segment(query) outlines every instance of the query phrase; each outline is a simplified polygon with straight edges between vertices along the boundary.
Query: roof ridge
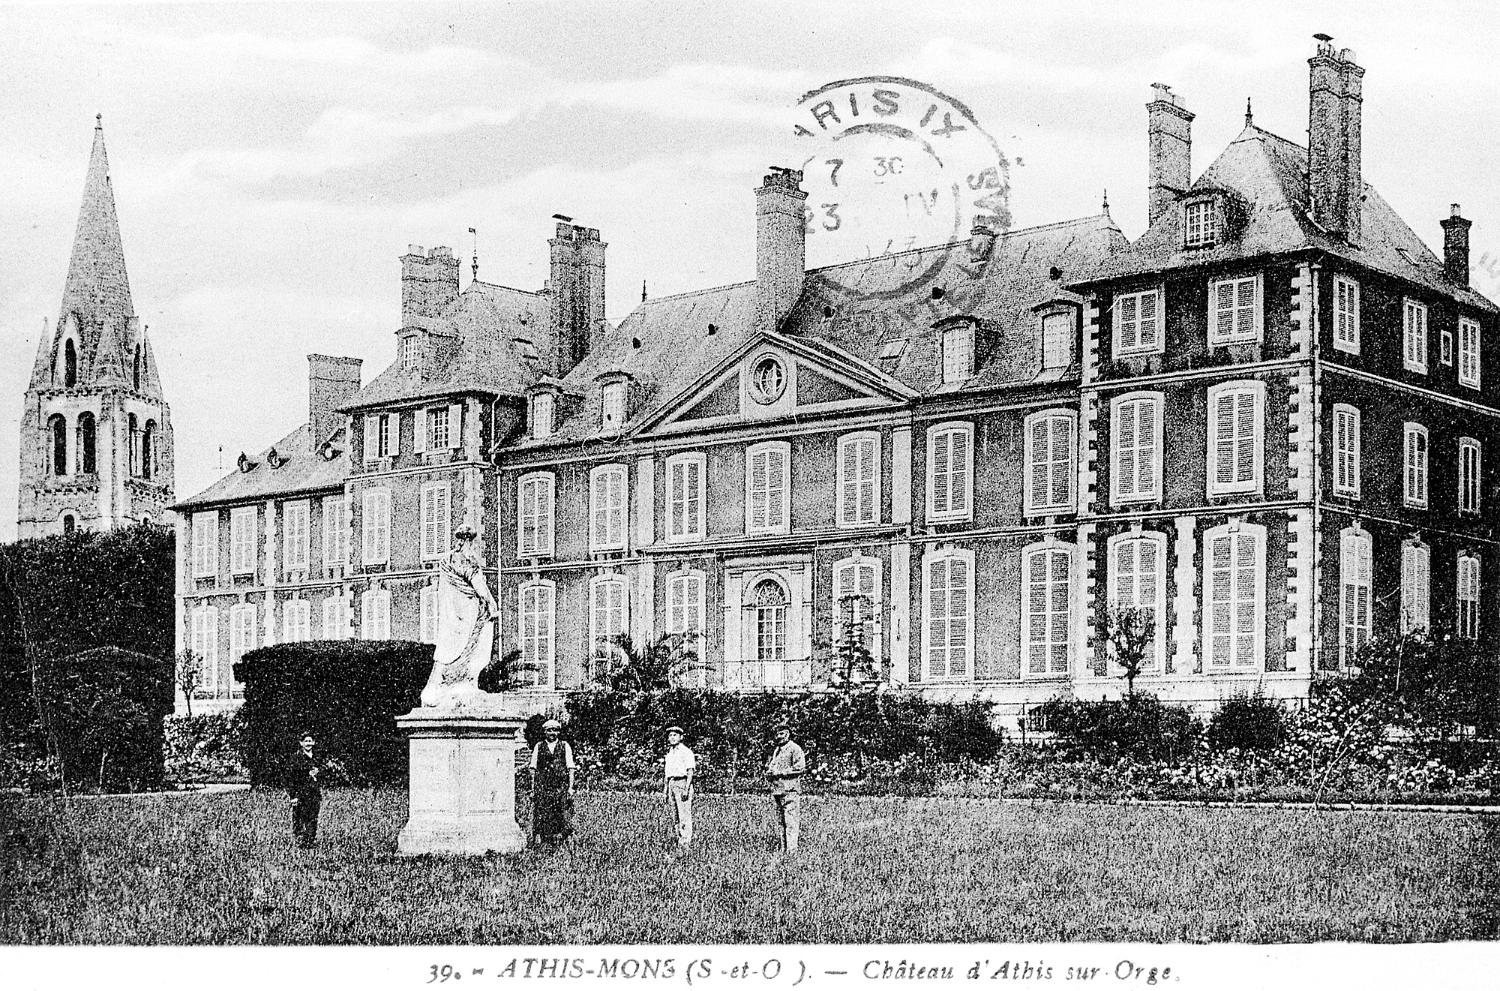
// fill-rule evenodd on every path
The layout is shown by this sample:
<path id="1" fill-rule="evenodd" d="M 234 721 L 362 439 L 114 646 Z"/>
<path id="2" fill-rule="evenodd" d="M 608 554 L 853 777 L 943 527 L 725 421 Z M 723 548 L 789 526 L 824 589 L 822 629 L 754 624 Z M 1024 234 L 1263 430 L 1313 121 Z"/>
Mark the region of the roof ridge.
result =
<path id="1" fill-rule="evenodd" d="M 682 298 L 727 290 L 755 284 L 756 280 L 750 279 L 737 282 L 661 296 L 648 298 L 640 305 L 648 305 Z"/>
<path id="2" fill-rule="evenodd" d="M 997 232 L 997 239 L 1004 239 L 1085 224 L 1102 220 L 1110 220 L 1110 225 L 1114 226 L 1112 219 L 1105 214 L 1099 213 L 1086 216 Z M 898 257 L 949 248 L 966 242 L 962 238 L 949 241 L 885 254 L 878 257 Z M 821 272 L 855 265 L 866 264 L 874 259 L 868 258 L 860 258 L 831 264 L 808 270 L 810 272 Z"/>
<path id="3" fill-rule="evenodd" d="M 492 283 L 476 279 L 472 279 L 464 291 L 466 292 L 473 289 L 477 286 L 486 289 L 498 289 L 534 297 L 538 297 L 543 294 L 539 291 L 531 291 L 496 283 Z"/>

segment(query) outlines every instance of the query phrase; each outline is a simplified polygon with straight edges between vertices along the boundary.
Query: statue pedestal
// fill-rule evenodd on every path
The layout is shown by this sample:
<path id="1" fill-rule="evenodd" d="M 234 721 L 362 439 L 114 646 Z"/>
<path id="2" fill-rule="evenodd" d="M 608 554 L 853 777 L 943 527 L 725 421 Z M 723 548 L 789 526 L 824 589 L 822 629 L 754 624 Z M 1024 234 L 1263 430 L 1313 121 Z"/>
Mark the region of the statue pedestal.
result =
<path id="1" fill-rule="evenodd" d="M 395 720 L 409 740 L 409 819 L 399 837 L 397 853 L 410 856 L 426 854 L 476 856 L 494 852 L 509 853 L 525 849 L 527 839 L 516 818 L 515 789 L 516 752 L 525 744 L 519 737 L 526 717 L 497 707 L 464 707 L 423 707 Z"/>

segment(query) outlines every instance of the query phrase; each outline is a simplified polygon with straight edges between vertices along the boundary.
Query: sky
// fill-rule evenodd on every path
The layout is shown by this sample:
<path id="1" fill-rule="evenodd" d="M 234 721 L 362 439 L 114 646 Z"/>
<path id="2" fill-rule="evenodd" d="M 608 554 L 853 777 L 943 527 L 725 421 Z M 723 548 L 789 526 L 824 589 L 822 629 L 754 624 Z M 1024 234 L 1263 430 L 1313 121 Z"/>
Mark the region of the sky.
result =
<path id="1" fill-rule="evenodd" d="M 1107 189 L 1112 215 L 1131 239 L 1145 228 L 1146 111 L 1151 82 L 1168 82 L 1192 111 L 1195 176 L 1241 129 L 1248 96 L 1257 125 L 1305 144 L 1308 60 L 1316 31 L 1330 34 L 1364 66 L 1364 176 L 1437 251 L 1450 202 L 1472 220 L 1476 287 L 1500 299 L 1500 142 L 1492 123 L 1500 98 L 1500 22 L 1484 4 L 1319 4 L 1316 15 L 1240 3 L 673 3 L 610 2 L 109 5 L 0 6 L 0 506 L 0 541 L 14 538 L 19 417 L 38 338 L 57 318 L 96 114 L 102 115 L 134 303 L 152 341 L 174 421 L 179 499 L 205 489 L 245 451 L 260 451 L 306 420 L 308 353 L 361 356 L 367 382 L 394 359 L 399 315 L 399 258 L 410 244 L 453 246 L 467 284 L 476 227 L 481 279 L 536 291 L 547 277 L 547 242 L 557 213 L 599 230 L 607 248 L 607 315 L 618 321 L 647 293 L 659 296 L 754 278 L 754 188 L 769 164 L 796 165 L 795 105 L 802 94 L 839 79 L 883 74 L 914 78 L 965 103 L 1010 162 L 1010 208 L 1017 228 L 1095 214 Z"/>

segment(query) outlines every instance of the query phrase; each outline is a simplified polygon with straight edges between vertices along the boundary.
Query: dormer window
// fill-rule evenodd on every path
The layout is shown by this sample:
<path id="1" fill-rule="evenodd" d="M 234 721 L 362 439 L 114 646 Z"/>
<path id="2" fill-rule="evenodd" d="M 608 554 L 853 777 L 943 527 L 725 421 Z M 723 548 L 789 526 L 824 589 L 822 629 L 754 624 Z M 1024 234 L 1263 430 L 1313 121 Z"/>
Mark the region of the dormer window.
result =
<path id="1" fill-rule="evenodd" d="M 1069 310 L 1043 314 L 1042 321 L 1042 369 L 1068 368 L 1074 361 L 1074 316 Z"/>
<path id="2" fill-rule="evenodd" d="M 974 350 L 975 340 L 973 322 L 961 321 L 944 328 L 942 335 L 943 383 L 954 383 L 966 381 L 974 375 Z"/>
<path id="3" fill-rule="evenodd" d="M 401 367 L 407 370 L 418 369 L 421 365 L 421 356 L 420 339 L 417 334 L 409 334 L 401 339 L 399 353 Z"/>
<path id="4" fill-rule="evenodd" d="M 604 383 L 601 393 L 601 430 L 618 430 L 622 427 L 626 417 L 626 383 L 622 381 Z"/>
<path id="5" fill-rule="evenodd" d="M 1185 246 L 1191 248 L 1212 246 L 1218 242 L 1220 234 L 1220 220 L 1217 202 L 1213 199 L 1201 199 L 1184 204 L 1184 216 Z"/>
<path id="6" fill-rule="evenodd" d="M 533 439 L 543 439 L 552 435 L 554 431 L 554 395 L 545 392 L 532 395 L 530 416 L 531 424 L 531 431 Z"/>

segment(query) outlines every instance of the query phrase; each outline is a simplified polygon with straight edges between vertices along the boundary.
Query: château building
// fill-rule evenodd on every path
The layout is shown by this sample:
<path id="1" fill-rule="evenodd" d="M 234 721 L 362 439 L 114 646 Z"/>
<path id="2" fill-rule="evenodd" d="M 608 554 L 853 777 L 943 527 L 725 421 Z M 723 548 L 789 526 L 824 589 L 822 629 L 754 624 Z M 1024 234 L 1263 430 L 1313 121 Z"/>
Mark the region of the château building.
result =
<path id="1" fill-rule="evenodd" d="M 1342 668 L 1372 635 L 1435 626 L 1489 641 L 1498 620 L 1500 549 L 1487 518 L 1500 425 L 1500 384 L 1483 370 L 1498 308 L 1468 285 L 1468 221 L 1453 207 L 1439 259 L 1361 175 L 1362 72 L 1351 54 L 1322 41 L 1310 62 L 1307 148 L 1246 121 L 1240 134 L 1194 179 L 1190 113 L 1169 87 L 1157 85 L 1147 106 L 1149 228 L 1132 243 L 1108 213 L 1002 232 L 980 217 L 969 240 L 895 256 L 933 277 L 904 289 L 889 256 L 806 270 L 800 173 L 773 169 L 755 192 L 757 267 L 753 281 L 644 301 L 616 326 L 603 319 L 604 246 L 597 231 L 562 222 L 551 242 L 551 279 L 540 294 L 474 282 L 459 292 L 457 262 L 445 248 L 403 256 L 397 360 L 363 389 L 319 400 L 316 357 L 310 425 L 180 506 L 181 641 L 215 660 L 228 698 L 227 664 L 247 648 L 276 640 L 339 636 L 431 638 L 436 560 L 459 521 L 474 525 L 501 608 L 498 651 L 516 650 L 539 687 L 566 691 L 596 680 L 614 635 L 688 634 L 707 664 L 691 681 L 729 690 L 826 687 L 842 678 L 834 645 L 854 635 L 870 650 L 882 685 L 944 697 L 985 697 L 1010 721 L 1057 693 L 1099 698 L 1123 690 L 1101 634 L 1111 604 L 1144 609 L 1152 636 L 1140 688 L 1199 706 L 1247 690 L 1298 698 L 1317 672 Z"/>

